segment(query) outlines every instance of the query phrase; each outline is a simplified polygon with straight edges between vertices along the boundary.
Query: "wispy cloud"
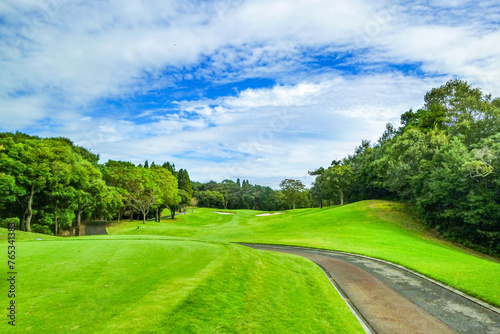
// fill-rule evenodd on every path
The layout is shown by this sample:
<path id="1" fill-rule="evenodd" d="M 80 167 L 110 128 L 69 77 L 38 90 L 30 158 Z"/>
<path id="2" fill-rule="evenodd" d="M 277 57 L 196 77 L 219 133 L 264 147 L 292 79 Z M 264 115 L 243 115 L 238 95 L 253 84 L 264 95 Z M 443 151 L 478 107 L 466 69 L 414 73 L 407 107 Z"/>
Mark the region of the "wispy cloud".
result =
<path id="1" fill-rule="evenodd" d="M 145 160 L 173 161 L 188 168 L 197 179 L 222 178 L 234 174 L 275 184 L 278 177 L 304 177 L 308 170 L 350 153 L 362 138 L 376 139 L 387 122 L 397 122 L 401 113 L 412 107 L 419 107 L 426 91 L 452 78 L 463 78 L 496 96 L 500 95 L 500 28 L 500 6 L 494 1 L 479 2 L 454 0 L 404 2 L 400 1 L 264 0 L 242 1 L 108 1 L 84 3 L 67 0 L 10 0 L 0 3 L 0 130 L 22 130 L 41 135 L 65 135 L 101 154 L 103 159 L 112 158 L 141 162 Z M 244 85 L 240 84 L 251 79 L 259 79 Z"/>

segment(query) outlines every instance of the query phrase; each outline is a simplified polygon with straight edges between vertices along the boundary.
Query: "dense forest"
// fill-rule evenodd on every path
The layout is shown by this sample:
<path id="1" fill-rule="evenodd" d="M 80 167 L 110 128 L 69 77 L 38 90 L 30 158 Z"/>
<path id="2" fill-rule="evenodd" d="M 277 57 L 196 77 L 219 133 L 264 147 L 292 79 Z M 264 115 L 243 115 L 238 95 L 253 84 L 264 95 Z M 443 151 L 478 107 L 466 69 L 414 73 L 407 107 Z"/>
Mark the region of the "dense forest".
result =
<path id="1" fill-rule="evenodd" d="M 426 224 L 447 237 L 490 254 L 500 255 L 500 99 L 494 99 L 463 81 L 453 80 L 438 88 L 433 89 L 425 95 L 423 107 L 416 111 L 410 110 L 402 114 L 399 129 L 388 123 L 385 131 L 376 143 L 363 140 L 351 155 L 341 160 L 334 160 L 330 166 L 319 168 L 308 173 L 316 177 L 311 189 L 307 189 L 300 180 L 286 179 L 281 182 L 279 190 L 252 184 L 246 180 L 199 183 L 191 181 L 187 169 L 178 170 L 168 162 L 159 165 L 146 163 L 137 166 L 129 162 L 111 160 L 99 165 L 99 156 L 65 138 L 41 138 L 17 132 L 0 134 L 0 221 L 3 226 L 14 220 L 21 230 L 60 234 L 62 228 L 78 236 L 82 220 L 135 218 L 159 220 L 162 211 L 168 207 L 173 219 L 177 211 L 190 206 L 197 206 L 228 209 L 283 210 L 304 207 L 321 207 L 334 204 L 339 205 L 365 199 L 387 199 L 404 201 L 410 205 Z"/>
<path id="2" fill-rule="evenodd" d="M 340 203 L 369 199 L 394 199 L 409 202 L 425 223 L 447 237 L 488 253 L 500 255 L 500 99 L 485 95 L 477 88 L 473 88 L 464 81 L 453 80 L 438 88 L 433 89 L 425 95 L 423 107 L 416 111 L 410 110 L 401 115 L 401 127 L 396 128 L 390 124 L 376 144 L 364 140 L 353 154 L 339 161 L 333 161 L 331 166 L 309 172 L 317 178 L 310 191 L 313 198 L 319 205 L 331 200 Z"/>
<path id="3" fill-rule="evenodd" d="M 131 163 L 111 160 L 102 165 L 98 163 L 99 157 L 84 148 L 75 145 L 67 138 L 41 138 L 17 132 L 0 134 L 0 217 L 4 226 L 9 222 L 15 222 L 21 230 L 59 235 L 62 228 L 71 227 L 71 234 L 80 235 L 81 220 L 98 219 L 121 219 L 122 215 L 127 215 L 132 219 L 135 213 L 140 213 L 143 223 L 152 212 L 158 220 L 159 213 L 166 208 L 170 209 L 173 217 L 182 205 L 190 203 L 192 194 L 189 177 L 186 170 L 176 171 L 168 162 L 160 166 L 146 164 L 137 166 Z"/>

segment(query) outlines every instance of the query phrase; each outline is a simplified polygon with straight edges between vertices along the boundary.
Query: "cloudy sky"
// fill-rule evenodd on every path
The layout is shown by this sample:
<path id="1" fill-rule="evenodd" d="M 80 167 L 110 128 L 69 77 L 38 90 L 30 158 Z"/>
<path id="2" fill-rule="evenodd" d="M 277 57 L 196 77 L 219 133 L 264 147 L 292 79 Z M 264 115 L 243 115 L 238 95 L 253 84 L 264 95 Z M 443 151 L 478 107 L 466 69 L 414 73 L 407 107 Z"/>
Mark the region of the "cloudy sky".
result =
<path id="1" fill-rule="evenodd" d="M 377 140 L 388 122 L 398 125 L 400 113 L 422 106 L 424 93 L 454 78 L 461 78 L 495 96 L 500 96 L 500 6 L 497 1 L 440 0 L 436 1 L 306 0 L 197 1 L 153 0 L 145 1 L 3 0 L 0 4 L 0 131 L 20 131 L 44 137 L 64 136 L 100 155 L 102 162 L 112 159 L 143 163 L 146 159 L 160 163 L 168 161 L 188 170 L 192 179 L 201 181 L 243 178 L 254 183 L 276 187 L 283 178 L 299 178 L 309 185 L 311 181 L 306 172 L 350 154 L 362 139 Z"/>

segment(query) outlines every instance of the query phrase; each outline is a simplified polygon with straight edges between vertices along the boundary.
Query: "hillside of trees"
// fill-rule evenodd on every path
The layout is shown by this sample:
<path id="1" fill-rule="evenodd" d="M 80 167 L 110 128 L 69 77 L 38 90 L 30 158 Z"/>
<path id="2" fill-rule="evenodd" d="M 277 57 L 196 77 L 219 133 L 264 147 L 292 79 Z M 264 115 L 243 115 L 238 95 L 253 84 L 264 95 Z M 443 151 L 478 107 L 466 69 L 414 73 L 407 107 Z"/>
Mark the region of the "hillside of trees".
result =
<path id="1" fill-rule="evenodd" d="M 166 162 L 160 166 L 153 163 L 136 166 L 130 162 L 114 161 L 110 160 L 104 164 L 98 164 L 99 157 L 84 148 L 75 145 L 67 138 L 41 138 L 17 132 L 18 133 L 0 133 L 0 218 L 3 225 L 14 221 L 20 230 L 59 235 L 62 228 L 71 229 L 71 234 L 80 235 L 81 220 L 100 219 L 119 219 L 126 214 L 131 220 L 134 216 L 145 221 L 147 217 L 152 216 L 158 219 L 163 209 L 168 208 L 172 213 L 172 218 L 181 207 L 190 204 L 192 196 L 191 183 L 187 170 L 175 171 L 175 167 Z"/>
<path id="2" fill-rule="evenodd" d="M 417 111 L 410 110 L 401 115 L 401 127 L 397 128 L 389 124 L 377 143 L 372 144 L 368 141 L 363 141 L 353 154 L 339 161 L 335 160 L 330 166 L 308 172 L 317 177 L 309 193 L 318 205 L 331 201 L 341 204 L 366 199 L 385 199 L 400 200 L 411 204 L 424 222 L 448 238 L 491 254 L 500 255 L 500 99 L 483 94 L 480 89 L 472 87 L 464 81 L 453 80 L 438 88 L 433 89 L 425 95 L 425 105 Z"/>

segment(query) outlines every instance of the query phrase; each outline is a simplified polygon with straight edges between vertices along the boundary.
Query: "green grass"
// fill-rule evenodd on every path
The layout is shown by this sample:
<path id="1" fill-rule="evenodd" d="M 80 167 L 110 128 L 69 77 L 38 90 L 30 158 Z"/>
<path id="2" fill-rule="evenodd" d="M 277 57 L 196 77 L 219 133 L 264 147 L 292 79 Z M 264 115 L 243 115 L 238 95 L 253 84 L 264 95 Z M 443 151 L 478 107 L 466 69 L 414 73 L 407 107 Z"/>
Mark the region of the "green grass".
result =
<path id="1" fill-rule="evenodd" d="M 209 209 L 197 209 L 194 214 L 181 215 L 175 220 L 165 220 L 159 223 L 149 222 L 144 225 L 133 222 L 126 222 L 107 228 L 110 234 L 130 234 L 159 235 L 195 238 L 207 240 L 298 245 L 351 252 L 372 256 L 403 265 L 500 307 L 500 264 L 497 260 L 476 254 L 434 237 L 406 214 L 401 204 L 383 201 L 364 201 L 340 207 L 321 209 L 307 209 L 291 210 L 279 215 L 263 217 L 255 217 L 259 212 L 247 210 L 238 210 L 236 215 L 220 215 Z"/>
<path id="2" fill-rule="evenodd" d="M 4 320 L 0 327 L 0 332 L 47 333 L 331 333 L 362 333 L 361 327 L 319 268 L 308 260 L 290 255 L 264 252 L 237 245 L 217 242 L 205 242 L 158 236 L 131 236 L 105 236 L 17 242 L 17 324 L 15 332 Z M 34 239 L 28 234 L 17 232 L 20 239 Z M 2 293 L 2 305 L 6 306 L 8 302 L 6 294 Z M 6 293 L 7 288 L 4 280 L 0 288 Z"/>

